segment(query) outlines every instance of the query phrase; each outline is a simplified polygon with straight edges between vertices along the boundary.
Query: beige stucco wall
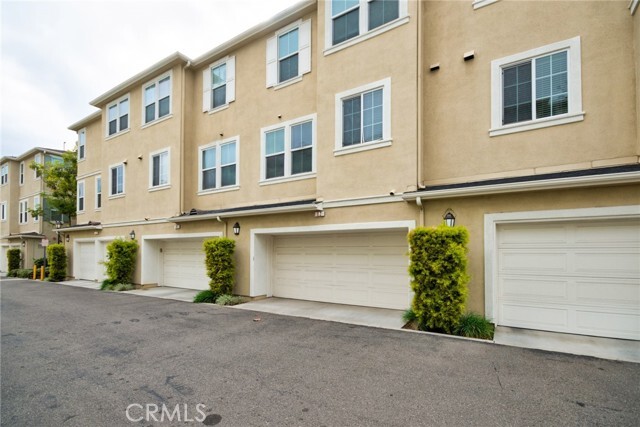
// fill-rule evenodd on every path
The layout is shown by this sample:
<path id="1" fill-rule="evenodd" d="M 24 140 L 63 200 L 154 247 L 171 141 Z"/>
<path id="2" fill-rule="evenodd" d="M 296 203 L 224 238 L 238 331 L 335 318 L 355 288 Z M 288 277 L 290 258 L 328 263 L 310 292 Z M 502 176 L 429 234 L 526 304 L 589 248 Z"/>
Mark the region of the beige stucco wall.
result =
<path id="1" fill-rule="evenodd" d="M 636 116 L 636 154 L 640 156 L 640 13 L 637 9 L 635 13 L 630 19 L 633 21 L 633 51 L 635 71 L 635 92 L 636 102 L 635 106 Z"/>
<path id="2" fill-rule="evenodd" d="M 594 160 L 628 157 L 638 155 L 636 132 L 637 125 L 632 18 L 624 2 L 519 2 L 501 1 L 474 11 L 467 2 L 428 2 L 424 4 L 424 59 L 425 73 L 424 88 L 424 178 L 428 183 L 512 171 L 533 173 L 533 169 L 548 166 L 588 163 Z M 491 61 L 577 36 L 581 36 L 582 94 L 585 121 L 489 138 L 488 131 L 491 126 Z M 475 59 L 464 63 L 462 53 L 475 49 Z M 428 65 L 440 62 L 440 71 L 429 72 Z"/>

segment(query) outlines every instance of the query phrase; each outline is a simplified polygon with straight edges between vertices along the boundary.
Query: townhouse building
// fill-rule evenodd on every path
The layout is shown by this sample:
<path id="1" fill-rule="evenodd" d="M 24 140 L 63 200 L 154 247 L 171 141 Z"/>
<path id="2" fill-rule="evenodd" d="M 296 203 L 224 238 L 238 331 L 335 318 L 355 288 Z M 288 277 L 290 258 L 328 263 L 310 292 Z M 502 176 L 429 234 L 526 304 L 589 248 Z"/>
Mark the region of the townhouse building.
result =
<path id="1" fill-rule="evenodd" d="M 470 310 L 486 315 L 500 326 L 627 340 L 640 340 L 640 115 L 640 31 L 635 2 L 516 2 L 483 0 L 456 2 L 358 0 L 322 1 L 306 0 L 193 60 L 176 52 L 91 101 L 98 111 L 70 126 L 79 138 L 77 225 L 61 231 L 70 236 L 70 274 L 80 279 L 103 280 L 106 244 L 116 238 L 135 238 L 141 244 L 134 281 L 139 284 L 207 289 L 202 240 L 223 235 L 236 240 L 236 293 L 252 297 L 279 297 L 404 310 L 411 304 L 407 235 L 414 227 L 439 225 L 445 216 L 469 228 Z"/>
<path id="2" fill-rule="evenodd" d="M 54 224 L 56 220 L 62 220 L 62 216 L 54 210 L 49 207 L 45 196 L 47 189 L 41 177 L 28 166 L 34 163 L 48 163 L 62 160 L 62 151 L 53 149 L 36 147 L 18 156 L 3 156 L 0 161 L 0 271 L 8 272 L 7 250 L 11 248 L 20 248 L 22 257 L 21 268 L 31 268 L 35 259 L 45 257 L 45 249 L 42 245 L 42 239 L 48 239 L 51 243 L 56 243 L 57 237 Z M 41 205 L 44 211 L 42 216 L 32 216 L 28 209 L 35 209 Z"/>

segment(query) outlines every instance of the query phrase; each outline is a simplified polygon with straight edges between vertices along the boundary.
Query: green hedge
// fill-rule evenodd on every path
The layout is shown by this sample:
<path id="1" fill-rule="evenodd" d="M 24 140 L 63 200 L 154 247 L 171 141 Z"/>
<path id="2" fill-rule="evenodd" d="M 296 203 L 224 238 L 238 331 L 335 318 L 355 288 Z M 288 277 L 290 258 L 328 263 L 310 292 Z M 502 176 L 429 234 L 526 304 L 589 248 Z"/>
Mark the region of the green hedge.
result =
<path id="1" fill-rule="evenodd" d="M 21 250 L 17 248 L 13 248 L 15 249 L 10 249 L 7 251 L 8 263 L 8 271 L 20 269 L 20 266 Z"/>
<path id="2" fill-rule="evenodd" d="M 53 282 L 57 282 L 65 280 L 66 276 L 67 260 L 65 246 L 62 244 L 54 244 L 47 246 L 47 253 L 49 272 L 49 280 Z"/>
<path id="3" fill-rule="evenodd" d="M 438 227 L 426 228 L 418 228 L 409 233 L 409 241 L 411 249 L 409 273 L 412 277 L 411 287 L 415 293 L 412 308 L 415 313 L 419 329 L 450 334 L 455 333 L 456 329 L 465 310 L 469 277 L 467 273 L 467 255 L 468 231 L 462 226 L 450 227 L 442 225 Z"/>
<path id="4" fill-rule="evenodd" d="M 32 269 L 13 269 L 8 272 L 8 277 L 12 277 L 21 278 L 31 279 L 33 273 Z M 39 270 L 38 272 L 38 279 L 39 277 Z"/>
<path id="5" fill-rule="evenodd" d="M 234 261 L 235 241 L 228 238 L 214 238 L 203 241 L 203 249 L 205 253 L 205 262 L 208 277 L 211 279 L 209 284 L 211 291 L 219 295 L 232 294 L 234 283 L 235 266 Z"/>
<path id="6" fill-rule="evenodd" d="M 107 260 L 105 263 L 108 277 L 113 283 L 120 284 L 125 284 L 132 283 L 134 270 L 135 271 L 138 243 L 133 240 L 116 239 L 107 246 Z"/>

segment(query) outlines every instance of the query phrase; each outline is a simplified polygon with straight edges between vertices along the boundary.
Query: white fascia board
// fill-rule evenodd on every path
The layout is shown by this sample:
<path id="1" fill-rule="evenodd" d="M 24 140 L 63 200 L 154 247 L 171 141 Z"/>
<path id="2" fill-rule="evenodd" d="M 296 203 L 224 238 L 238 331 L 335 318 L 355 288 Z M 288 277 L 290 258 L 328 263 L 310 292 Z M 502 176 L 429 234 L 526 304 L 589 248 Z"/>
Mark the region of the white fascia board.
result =
<path id="1" fill-rule="evenodd" d="M 640 182 L 640 172 L 637 171 L 633 172 L 628 172 L 603 175 L 595 175 L 552 179 L 498 184 L 446 189 L 430 191 L 424 191 L 403 195 L 402 198 L 406 201 L 414 200 L 419 196 L 422 200 L 485 195 L 529 191 L 559 189 L 606 185 L 625 184 Z"/>
<path id="2" fill-rule="evenodd" d="M 175 223 L 217 219 L 218 218 L 222 219 L 227 218 L 252 216 L 283 213 L 289 213 L 309 211 L 316 211 L 320 209 L 315 203 L 311 204 L 265 208 L 251 209 L 221 213 L 190 215 L 186 215 L 183 217 L 168 218 L 167 220 Z"/>
<path id="3" fill-rule="evenodd" d="M 80 130 L 90 123 L 98 118 L 100 118 L 102 114 L 102 110 L 98 110 L 91 113 L 91 114 L 72 124 L 66 129 L 68 129 L 76 132 Z"/>
<path id="4" fill-rule="evenodd" d="M 53 229 L 53 231 L 60 232 L 64 232 L 66 233 L 76 231 L 96 230 L 100 230 L 102 229 L 102 225 L 86 225 L 88 226 L 66 227 L 68 228 Z"/>

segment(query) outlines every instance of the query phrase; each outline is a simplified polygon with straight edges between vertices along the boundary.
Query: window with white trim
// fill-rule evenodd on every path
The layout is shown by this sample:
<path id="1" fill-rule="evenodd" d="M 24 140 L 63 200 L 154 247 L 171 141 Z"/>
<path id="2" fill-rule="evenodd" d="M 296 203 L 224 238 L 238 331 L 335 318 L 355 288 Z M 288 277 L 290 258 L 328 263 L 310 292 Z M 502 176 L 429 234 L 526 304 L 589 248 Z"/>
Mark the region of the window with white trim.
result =
<path id="1" fill-rule="evenodd" d="M 41 154 L 37 153 L 39 154 L 35 154 L 34 161 L 34 163 L 38 164 L 42 164 L 42 158 Z M 34 169 L 34 179 L 36 180 L 40 179 L 40 174 L 37 169 Z"/>
<path id="2" fill-rule="evenodd" d="M 262 138 L 261 149 L 261 180 L 264 181 L 294 178 L 311 174 L 315 172 L 315 157 L 316 143 L 315 114 L 261 129 Z"/>
<path id="3" fill-rule="evenodd" d="M 111 166 L 110 168 L 109 183 L 109 196 L 116 196 L 121 195 L 125 193 L 125 173 L 124 164 L 120 164 Z"/>
<path id="4" fill-rule="evenodd" d="M 379 29 L 383 31 L 386 27 L 393 28 L 393 23 L 397 23 L 408 16 L 408 0 L 332 0 L 325 3 L 326 12 L 325 45 L 327 49 L 345 42 L 366 36 Z"/>
<path id="5" fill-rule="evenodd" d="M 303 75 L 311 71 L 311 20 L 298 21 L 281 29 L 272 37 L 267 40 L 266 61 L 266 69 L 267 87 L 272 87 L 287 82 Z"/>
<path id="6" fill-rule="evenodd" d="M 96 196 L 95 201 L 95 209 L 97 210 L 101 209 L 102 205 L 102 180 L 100 175 L 97 175 L 95 179 L 95 192 Z"/>
<path id="7" fill-rule="evenodd" d="M 77 184 L 77 210 L 80 214 L 80 212 L 84 212 L 85 208 L 85 182 L 83 181 L 78 181 Z"/>
<path id="8" fill-rule="evenodd" d="M 391 142 L 390 103 L 390 79 L 388 78 L 358 88 L 340 93 L 336 95 L 336 150 L 347 149 L 376 143 Z"/>
<path id="9" fill-rule="evenodd" d="M 207 112 L 219 109 L 226 106 L 235 100 L 235 56 L 231 56 L 215 62 L 208 67 L 203 72 L 203 112 Z"/>
<path id="10" fill-rule="evenodd" d="M 24 199 L 24 200 L 19 201 L 19 224 L 27 224 L 28 220 L 28 199 Z"/>
<path id="11" fill-rule="evenodd" d="M 170 183 L 170 153 L 168 148 L 164 150 L 156 153 L 151 153 L 150 158 L 150 173 L 149 182 L 150 188 L 156 188 L 168 186 Z"/>
<path id="12" fill-rule="evenodd" d="M 8 173 L 9 167 L 8 163 L 6 163 L 0 166 L 0 185 L 3 185 L 8 183 Z"/>
<path id="13" fill-rule="evenodd" d="M 85 159 L 86 151 L 86 131 L 87 130 L 83 129 L 78 132 L 78 161 L 81 161 Z"/>
<path id="14" fill-rule="evenodd" d="M 238 169 L 239 141 L 238 137 L 231 138 L 199 147 L 199 191 L 203 192 L 235 187 L 239 184 Z"/>
<path id="15" fill-rule="evenodd" d="M 40 207 L 40 197 L 41 196 L 38 195 L 34 196 L 34 208 L 33 208 L 36 212 Z M 37 214 L 33 216 L 33 222 L 36 223 L 39 221 L 39 217 Z"/>
<path id="16" fill-rule="evenodd" d="M 534 49 L 529 51 L 492 61 L 492 126 L 489 134 L 493 136 L 584 120 L 584 113 L 582 109 L 581 86 L 580 39 L 576 37 L 571 39 Z"/>
<path id="17" fill-rule="evenodd" d="M 107 129 L 106 127 L 107 136 L 111 136 L 123 131 L 129 129 L 129 95 L 125 95 L 125 96 L 107 106 Z"/>
<path id="18" fill-rule="evenodd" d="M 143 87 L 143 98 L 144 102 L 143 111 L 143 124 L 147 124 L 170 114 L 171 112 L 171 95 L 172 91 L 171 72 L 167 72 L 151 82 L 146 83 Z"/>
<path id="19" fill-rule="evenodd" d="M 7 203 L 8 202 L 4 201 L 0 203 L 0 221 L 6 221 L 7 217 Z"/>
<path id="20" fill-rule="evenodd" d="M 25 166 L 24 162 L 21 162 L 19 165 L 19 185 L 23 185 L 24 183 L 24 178 Z"/>

